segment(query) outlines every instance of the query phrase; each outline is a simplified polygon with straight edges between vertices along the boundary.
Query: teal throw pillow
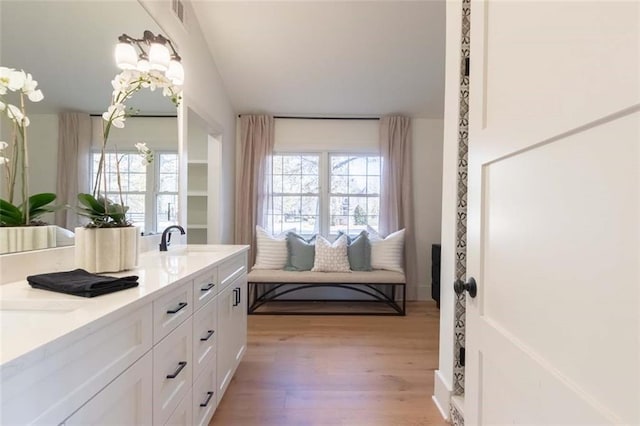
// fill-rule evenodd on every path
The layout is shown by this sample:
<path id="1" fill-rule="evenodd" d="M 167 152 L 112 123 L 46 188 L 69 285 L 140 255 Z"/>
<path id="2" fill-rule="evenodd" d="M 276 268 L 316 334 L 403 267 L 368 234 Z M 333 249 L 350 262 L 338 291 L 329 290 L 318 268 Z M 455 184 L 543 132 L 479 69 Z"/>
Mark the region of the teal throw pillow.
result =
<path id="1" fill-rule="evenodd" d="M 309 239 L 307 239 L 293 232 L 289 232 L 286 237 L 287 247 L 287 263 L 284 269 L 290 271 L 309 271 L 314 267 L 315 253 L 315 235 Z"/>
<path id="2" fill-rule="evenodd" d="M 372 271 L 371 262 L 371 245 L 369 240 L 367 231 L 363 231 L 355 237 L 348 237 L 348 256 L 351 271 Z M 344 233 L 341 232 L 337 235 L 339 236 Z"/>

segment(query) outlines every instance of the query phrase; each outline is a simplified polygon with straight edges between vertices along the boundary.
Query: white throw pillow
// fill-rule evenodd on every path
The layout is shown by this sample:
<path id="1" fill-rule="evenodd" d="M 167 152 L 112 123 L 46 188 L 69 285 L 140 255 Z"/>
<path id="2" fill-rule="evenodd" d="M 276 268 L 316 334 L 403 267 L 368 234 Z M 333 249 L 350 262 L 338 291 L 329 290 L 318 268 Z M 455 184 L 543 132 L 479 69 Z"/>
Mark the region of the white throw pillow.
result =
<path id="1" fill-rule="evenodd" d="M 347 235 L 343 234 L 332 243 L 331 243 L 322 236 L 317 237 L 315 245 L 315 254 L 314 265 L 311 271 L 316 272 L 350 272 L 350 266 L 347 253 L 348 243 Z"/>
<path id="2" fill-rule="evenodd" d="M 404 245 L 404 236 L 405 230 L 403 229 L 390 234 L 384 239 L 373 229 L 369 227 L 368 229 L 371 246 L 371 267 L 374 269 L 380 269 L 404 273 L 404 263 L 403 259 Z"/>
<path id="3" fill-rule="evenodd" d="M 275 236 L 272 235 L 260 226 L 256 226 L 257 243 L 256 254 L 256 262 L 252 269 L 275 270 L 280 270 L 284 268 L 287 262 L 287 254 L 286 235 L 290 230 L 285 231 Z"/>

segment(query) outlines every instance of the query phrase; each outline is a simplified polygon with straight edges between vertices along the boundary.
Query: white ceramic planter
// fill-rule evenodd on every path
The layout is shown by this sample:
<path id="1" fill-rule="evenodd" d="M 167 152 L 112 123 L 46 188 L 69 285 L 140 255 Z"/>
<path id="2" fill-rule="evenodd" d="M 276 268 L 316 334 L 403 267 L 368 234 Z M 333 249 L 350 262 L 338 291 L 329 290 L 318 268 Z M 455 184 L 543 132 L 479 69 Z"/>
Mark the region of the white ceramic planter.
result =
<path id="1" fill-rule="evenodd" d="M 135 268 L 138 263 L 139 245 L 139 229 L 135 227 L 113 228 L 89 228 L 77 227 L 75 231 L 75 254 L 76 266 L 93 273 L 110 272 L 117 272 Z"/>
<path id="2" fill-rule="evenodd" d="M 0 254 L 50 248 L 56 247 L 56 227 L 51 224 L 46 226 L 3 227 L 0 227 Z"/>

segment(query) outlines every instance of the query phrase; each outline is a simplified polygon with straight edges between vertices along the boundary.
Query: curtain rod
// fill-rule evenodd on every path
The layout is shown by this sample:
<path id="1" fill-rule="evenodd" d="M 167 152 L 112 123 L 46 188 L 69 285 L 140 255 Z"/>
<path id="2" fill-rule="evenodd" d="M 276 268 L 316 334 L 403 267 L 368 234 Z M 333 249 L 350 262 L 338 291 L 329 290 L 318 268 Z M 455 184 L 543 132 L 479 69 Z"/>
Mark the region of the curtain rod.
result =
<path id="1" fill-rule="evenodd" d="M 155 115 L 151 114 L 147 115 L 143 114 L 137 114 L 127 117 L 128 118 L 137 118 L 135 117 L 142 118 L 177 118 L 177 115 Z M 89 114 L 91 118 L 92 117 L 102 117 L 102 114 Z"/>
<path id="2" fill-rule="evenodd" d="M 379 120 L 379 117 L 335 117 L 313 116 L 273 116 L 274 119 L 299 119 L 322 120 Z M 238 114 L 238 118 L 242 116 L 242 114 Z"/>

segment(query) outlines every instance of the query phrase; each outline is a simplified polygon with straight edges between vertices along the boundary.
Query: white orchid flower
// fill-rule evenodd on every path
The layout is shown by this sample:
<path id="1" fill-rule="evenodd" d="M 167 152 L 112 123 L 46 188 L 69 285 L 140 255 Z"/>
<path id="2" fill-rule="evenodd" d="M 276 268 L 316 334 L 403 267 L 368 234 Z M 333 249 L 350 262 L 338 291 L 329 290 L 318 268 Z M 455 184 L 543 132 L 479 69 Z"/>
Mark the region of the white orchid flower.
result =
<path id="1" fill-rule="evenodd" d="M 0 67 L 0 95 L 5 95 L 11 79 L 11 72 L 15 70 L 5 67 Z"/>
<path id="2" fill-rule="evenodd" d="M 22 70 L 18 71 L 13 69 L 10 73 L 9 80 L 8 89 L 12 91 L 16 91 L 21 90 L 24 86 L 26 79 L 26 73 Z"/>
<path id="3" fill-rule="evenodd" d="M 12 104 L 8 104 L 6 107 L 7 111 L 7 115 L 12 121 L 17 122 L 20 126 L 25 127 L 29 126 L 30 122 L 27 116 L 24 115 L 20 108 Z"/>
<path id="4" fill-rule="evenodd" d="M 125 110 L 125 106 L 120 103 L 113 105 L 109 106 L 108 111 L 102 114 L 102 116 L 105 121 L 111 122 L 114 127 L 119 128 L 124 128 L 126 116 Z"/>
<path id="5" fill-rule="evenodd" d="M 38 102 L 43 99 L 43 95 L 41 90 L 36 90 L 38 83 L 37 81 L 33 80 L 31 73 L 27 73 L 24 82 L 22 89 L 21 89 L 23 93 L 27 95 L 30 101 L 34 102 Z"/>
<path id="6" fill-rule="evenodd" d="M 8 143 L 4 141 L 0 141 L 0 151 L 4 150 L 8 147 Z"/>
<path id="7" fill-rule="evenodd" d="M 27 94 L 28 97 L 30 101 L 34 102 L 38 102 L 42 100 L 44 98 L 43 94 L 41 90 L 35 90 L 28 93 Z"/>
<path id="8" fill-rule="evenodd" d="M 138 153 L 142 158 L 145 163 L 145 166 L 149 164 L 153 161 L 153 155 L 152 151 L 148 148 L 144 142 L 139 142 L 134 145 L 135 147 L 138 151 Z"/>

